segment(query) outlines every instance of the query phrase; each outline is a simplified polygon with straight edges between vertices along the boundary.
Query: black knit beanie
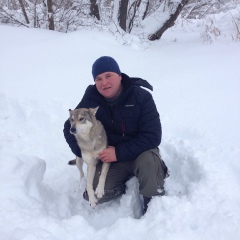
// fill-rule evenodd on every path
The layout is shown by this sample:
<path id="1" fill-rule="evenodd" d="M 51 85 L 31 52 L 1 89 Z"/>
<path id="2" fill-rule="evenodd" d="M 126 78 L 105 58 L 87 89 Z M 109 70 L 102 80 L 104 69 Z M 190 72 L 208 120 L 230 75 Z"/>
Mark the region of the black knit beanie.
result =
<path id="1" fill-rule="evenodd" d="M 92 66 L 92 73 L 94 81 L 95 81 L 96 77 L 100 74 L 106 72 L 114 72 L 120 75 L 121 73 L 120 69 L 117 62 L 111 57 L 107 56 L 102 56 L 95 61 Z"/>

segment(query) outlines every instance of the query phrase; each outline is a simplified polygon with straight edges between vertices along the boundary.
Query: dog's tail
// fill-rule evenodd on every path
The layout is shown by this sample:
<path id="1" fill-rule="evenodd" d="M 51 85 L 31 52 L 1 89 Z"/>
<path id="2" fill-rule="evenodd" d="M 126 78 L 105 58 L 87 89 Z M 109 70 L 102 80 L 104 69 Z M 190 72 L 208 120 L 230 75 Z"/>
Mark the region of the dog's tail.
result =
<path id="1" fill-rule="evenodd" d="M 76 159 L 72 160 L 71 160 L 67 163 L 70 165 L 76 165 Z"/>

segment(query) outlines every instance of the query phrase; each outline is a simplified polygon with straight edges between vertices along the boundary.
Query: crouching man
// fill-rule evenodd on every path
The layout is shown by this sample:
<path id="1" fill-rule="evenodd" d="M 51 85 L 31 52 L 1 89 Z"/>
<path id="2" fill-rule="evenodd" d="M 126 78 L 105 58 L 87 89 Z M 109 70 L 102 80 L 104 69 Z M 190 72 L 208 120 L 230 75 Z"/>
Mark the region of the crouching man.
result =
<path id="1" fill-rule="evenodd" d="M 158 147 L 161 143 L 162 129 L 159 114 L 151 94 L 142 87 L 152 90 L 152 86 L 147 81 L 140 78 L 132 78 L 121 72 L 118 64 L 112 57 L 104 56 L 96 60 L 92 67 L 92 75 L 95 84 L 88 86 L 82 99 L 76 108 L 94 108 L 99 106 L 96 117 L 103 125 L 106 131 L 108 142 L 108 147 L 99 153 L 99 161 L 94 179 L 93 187 L 96 189 L 98 182 L 99 174 L 103 162 L 107 162 L 111 163 L 106 179 L 104 196 L 100 199 L 98 203 L 106 202 L 115 199 L 125 193 L 126 183 L 131 177 L 136 176 L 139 182 L 139 192 L 143 197 L 144 201 L 143 210 L 143 215 L 147 210 L 148 204 L 153 196 L 161 196 L 165 194 L 164 185 L 164 181 L 168 174 L 167 168 L 160 155 Z M 64 125 L 64 133 L 66 140 L 75 156 L 81 157 L 81 149 L 79 148 L 75 138 L 70 132 L 70 123 L 68 119 Z M 87 192 L 85 190 L 84 198 L 88 200 Z"/>

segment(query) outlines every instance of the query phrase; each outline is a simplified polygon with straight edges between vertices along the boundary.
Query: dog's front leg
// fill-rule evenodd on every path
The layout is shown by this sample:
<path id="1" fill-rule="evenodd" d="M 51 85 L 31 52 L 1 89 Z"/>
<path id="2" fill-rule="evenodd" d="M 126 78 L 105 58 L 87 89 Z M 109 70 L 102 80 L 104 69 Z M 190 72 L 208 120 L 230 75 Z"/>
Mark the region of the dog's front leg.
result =
<path id="1" fill-rule="evenodd" d="M 109 169 L 110 165 L 110 163 L 108 163 L 104 162 L 102 166 L 101 176 L 100 174 L 98 185 L 95 191 L 95 195 L 96 194 L 98 199 L 102 198 L 105 192 L 104 190 L 105 188 L 105 184 L 107 173 Z"/>
<path id="2" fill-rule="evenodd" d="M 80 174 L 80 183 L 83 177 L 84 177 L 83 166 L 83 159 L 79 157 L 76 157 L 76 164 L 79 170 Z"/>
<path id="3" fill-rule="evenodd" d="M 89 198 L 89 202 L 92 208 L 96 207 L 97 202 L 97 198 L 95 196 L 93 188 L 93 181 L 96 169 L 96 165 L 94 164 L 90 164 L 89 166 L 88 164 L 87 175 L 87 190 Z"/>

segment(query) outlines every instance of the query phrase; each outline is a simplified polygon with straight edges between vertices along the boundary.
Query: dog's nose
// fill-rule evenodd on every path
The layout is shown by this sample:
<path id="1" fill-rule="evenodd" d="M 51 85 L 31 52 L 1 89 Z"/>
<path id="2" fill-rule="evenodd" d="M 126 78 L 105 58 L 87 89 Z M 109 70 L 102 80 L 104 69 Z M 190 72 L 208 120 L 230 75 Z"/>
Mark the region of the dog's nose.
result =
<path id="1" fill-rule="evenodd" d="M 71 133 L 74 134 L 76 133 L 76 128 L 75 127 L 71 127 L 70 130 Z"/>

